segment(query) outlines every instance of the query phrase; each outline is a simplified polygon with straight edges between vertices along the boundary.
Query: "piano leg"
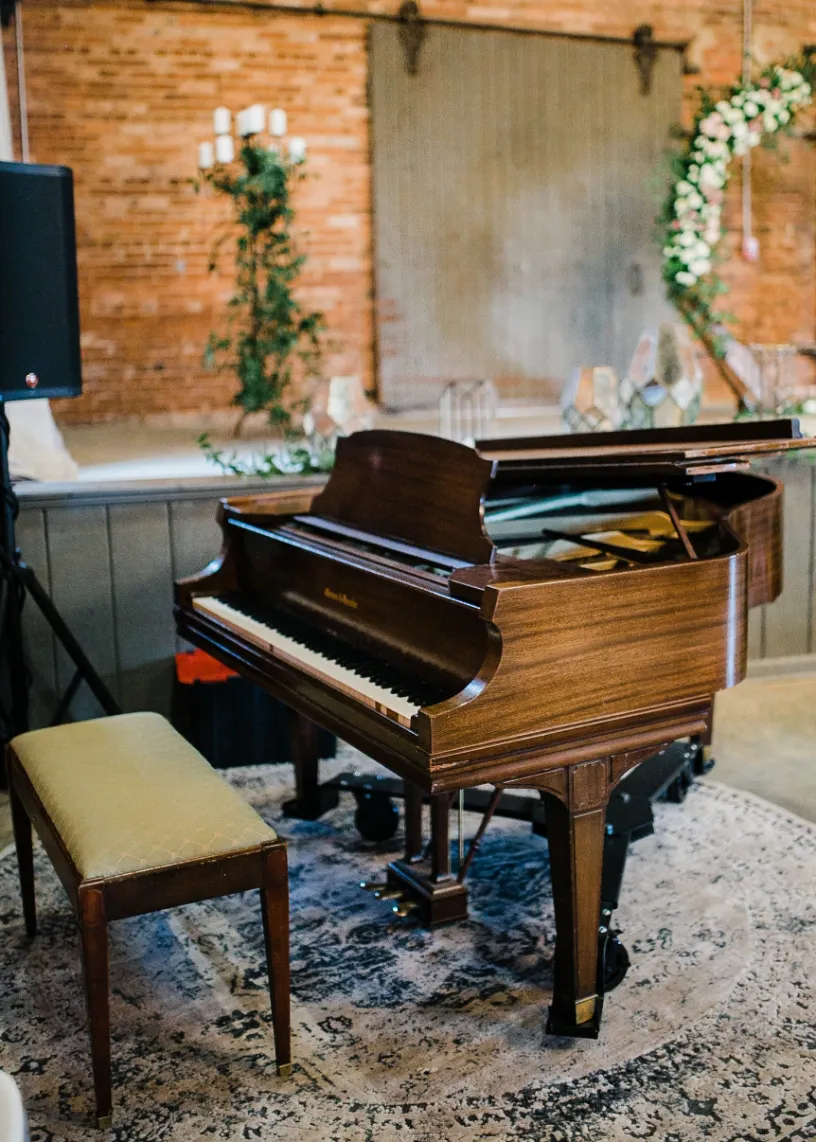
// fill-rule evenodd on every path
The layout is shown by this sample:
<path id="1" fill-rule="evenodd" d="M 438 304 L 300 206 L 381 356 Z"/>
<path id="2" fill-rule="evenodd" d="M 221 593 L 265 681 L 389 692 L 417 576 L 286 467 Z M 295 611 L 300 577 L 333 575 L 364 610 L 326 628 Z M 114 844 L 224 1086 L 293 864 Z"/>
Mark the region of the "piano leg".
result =
<path id="1" fill-rule="evenodd" d="M 706 729 L 704 733 L 698 736 L 696 743 L 698 748 L 694 766 L 694 773 L 699 776 L 709 773 L 715 764 L 712 754 L 712 747 L 714 723 L 714 700 L 713 697 L 708 715 Z"/>
<path id="2" fill-rule="evenodd" d="M 319 731 L 317 725 L 297 711 L 290 708 L 289 717 L 292 756 L 295 775 L 295 798 L 283 803 L 284 816 L 314 821 L 338 804 L 339 796 L 338 790 L 333 787 L 321 786 L 319 782 Z"/>
<path id="3" fill-rule="evenodd" d="M 431 798 L 431 878 L 434 883 L 440 883 L 451 878 L 449 825 L 451 800 L 447 794 Z"/>
<path id="4" fill-rule="evenodd" d="M 405 862 L 411 865 L 422 858 L 422 818 L 423 798 L 420 790 L 408 782 L 404 782 L 404 822 L 405 844 Z"/>
<path id="5" fill-rule="evenodd" d="M 576 1037 L 598 1038 L 603 1002 L 597 983 L 600 909 L 605 826 L 605 804 L 580 811 L 570 808 L 556 796 L 545 793 L 548 838 L 556 927 L 553 998 L 546 1029 L 548 1033 Z"/>
<path id="6" fill-rule="evenodd" d="M 450 869 L 450 846 L 449 833 L 450 795 L 446 793 L 431 797 L 431 858 L 429 862 L 421 857 L 421 817 L 422 795 L 406 783 L 406 857 L 388 865 L 388 884 L 403 890 L 404 898 L 414 902 L 421 922 L 430 927 L 465 919 L 467 915 L 467 887 L 457 882 Z"/>

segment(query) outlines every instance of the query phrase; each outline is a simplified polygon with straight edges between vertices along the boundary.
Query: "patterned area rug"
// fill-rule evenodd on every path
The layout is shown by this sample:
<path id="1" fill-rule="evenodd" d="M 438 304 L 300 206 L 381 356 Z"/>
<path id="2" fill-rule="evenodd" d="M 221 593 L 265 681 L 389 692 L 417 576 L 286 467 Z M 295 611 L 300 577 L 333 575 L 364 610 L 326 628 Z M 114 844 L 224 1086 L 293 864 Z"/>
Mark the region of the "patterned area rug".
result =
<path id="1" fill-rule="evenodd" d="M 657 806 L 657 834 L 633 847 L 618 921 L 634 963 L 628 978 L 607 998 L 601 1039 L 593 1043 L 543 1035 L 551 978 L 553 922 L 546 845 L 519 822 L 496 821 L 472 870 L 470 921 L 431 933 L 390 917 L 387 907 L 359 889 L 359 880 L 376 877 L 399 843 L 373 847 L 355 833 L 352 797 L 318 823 L 283 822 L 280 829 L 290 840 L 293 935 L 293 1050 L 297 1066 L 289 1081 L 277 1078 L 271 1041 L 261 929 L 256 893 L 112 924 L 111 957 L 115 1138 L 125 1142 L 262 1139 L 322 1142 L 459 1142 L 491 1139 L 571 1142 L 578 1139 L 743 1142 L 816 1137 L 816 901 L 816 827 L 748 795 L 708 782 L 695 787 L 684 806 Z M 30 1116 L 33 1140 L 85 1141 L 91 1133 L 92 1088 L 76 934 L 62 890 L 42 853 L 37 866 L 40 933 L 32 943 L 23 934 L 13 853 L 0 859 L 0 1066 L 16 1076 Z M 231 778 L 276 826 L 292 775 L 287 766 L 233 771 Z M 373 764 L 348 749 L 325 769 Z"/>

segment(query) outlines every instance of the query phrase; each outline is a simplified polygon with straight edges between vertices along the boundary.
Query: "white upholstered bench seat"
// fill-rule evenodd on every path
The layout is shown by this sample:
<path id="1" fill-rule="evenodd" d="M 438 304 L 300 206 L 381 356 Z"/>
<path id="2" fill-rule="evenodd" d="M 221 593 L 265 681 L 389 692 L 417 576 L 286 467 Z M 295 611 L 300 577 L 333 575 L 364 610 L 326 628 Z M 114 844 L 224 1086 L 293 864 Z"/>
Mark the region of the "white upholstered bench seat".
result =
<path id="1" fill-rule="evenodd" d="M 110 877 L 222 854 L 277 839 L 275 831 L 209 766 L 208 762 L 157 713 L 134 713 L 32 731 L 14 739 L 14 752 L 83 879 Z"/>

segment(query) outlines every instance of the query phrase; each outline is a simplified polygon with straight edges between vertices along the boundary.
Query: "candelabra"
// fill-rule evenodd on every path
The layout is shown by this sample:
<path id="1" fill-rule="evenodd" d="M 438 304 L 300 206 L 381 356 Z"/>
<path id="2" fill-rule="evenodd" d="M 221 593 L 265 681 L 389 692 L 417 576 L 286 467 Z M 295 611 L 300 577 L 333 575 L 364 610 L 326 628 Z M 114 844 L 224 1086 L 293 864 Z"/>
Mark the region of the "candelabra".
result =
<path id="1" fill-rule="evenodd" d="M 287 134 L 287 115 L 284 110 L 277 108 L 267 112 L 263 104 L 256 103 L 238 112 L 235 117 L 235 132 L 240 139 L 251 139 L 267 131 L 273 141 L 269 145 L 269 151 L 280 152 Z M 220 106 L 213 113 L 214 142 L 204 141 L 198 144 L 198 167 L 203 171 L 211 169 L 217 164 L 229 164 L 235 159 L 235 143 L 232 131 L 232 114 L 228 107 Z M 306 142 L 301 136 L 289 136 L 288 141 L 288 156 L 291 163 L 298 164 L 306 159 Z"/>

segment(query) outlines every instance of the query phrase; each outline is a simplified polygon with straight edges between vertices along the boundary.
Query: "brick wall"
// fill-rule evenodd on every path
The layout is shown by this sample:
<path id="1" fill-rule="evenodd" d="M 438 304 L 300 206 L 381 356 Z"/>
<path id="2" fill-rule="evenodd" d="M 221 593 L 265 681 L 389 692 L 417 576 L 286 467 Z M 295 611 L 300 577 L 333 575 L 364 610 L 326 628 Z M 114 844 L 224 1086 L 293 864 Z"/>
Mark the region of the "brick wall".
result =
<path id="1" fill-rule="evenodd" d="M 16 54 L 16 43 L 13 17 L 8 28 L 2 30 L 2 43 L 7 89 L 7 93 L 11 130 L 12 145 L 15 158 L 19 160 L 21 156 L 21 142 L 19 104 L 19 93 Z"/>
<path id="2" fill-rule="evenodd" d="M 324 311 L 328 327 L 326 373 L 359 373 L 368 385 L 374 384 L 371 242 L 371 192 L 368 156 L 366 22 L 357 19 L 140 2 L 26 0 L 25 31 L 32 159 L 73 166 L 76 184 L 85 392 L 81 399 L 54 403 L 62 421 L 225 408 L 234 389 L 231 379 L 202 369 L 201 350 L 231 291 L 229 256 L 220 275 L 208 275 L 207 262 L 214 228 L 228 219 L 223 202 L 193 193 L 196 143 L 211 136 L 211 108 L 222 103 L 235 109 L 255 101 L 287 108 L 292 132 L 308 138 L 310 177 L 297 191 L 299 239 L 310 259 L 299 288 L 305 305 Z M 756 267 L 733 258 L 725 271 L 733 291 L 729 301 L 748 340 L 816 339 L 816 146 L 800 141 L 781 144 L 789 161 L 767 153 L 754 154 L 755 226 L 763 247 Z M 730 82 L 740 71 L 741 0 L 661 0 L 617 0 L 507 0 L 496 6 L 464 0 L 423 0 L 427 16 L 628 36 L 639 23 L 650 22 L 658 39 L 694 40 L 690 55 L 701 74 L 688 80 L 688 108 L 693 107 L 693 86 Z M 760 62 L 781 58 L 816 38 L 816 7 L 811 0 L 766 0 L 755 5 L 754 55 Z M 738 177 L 729 198 L 731 225 L 739 221 Z"/>

